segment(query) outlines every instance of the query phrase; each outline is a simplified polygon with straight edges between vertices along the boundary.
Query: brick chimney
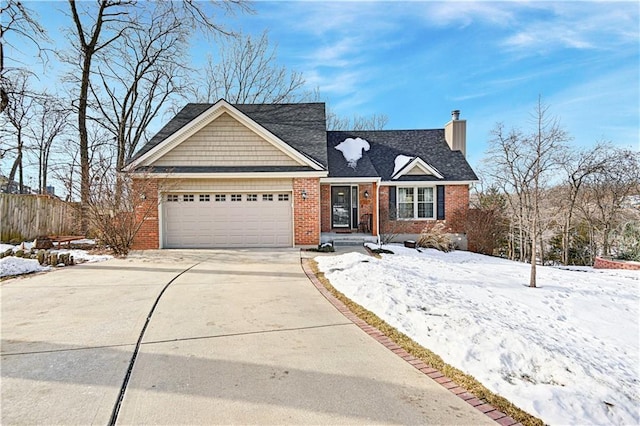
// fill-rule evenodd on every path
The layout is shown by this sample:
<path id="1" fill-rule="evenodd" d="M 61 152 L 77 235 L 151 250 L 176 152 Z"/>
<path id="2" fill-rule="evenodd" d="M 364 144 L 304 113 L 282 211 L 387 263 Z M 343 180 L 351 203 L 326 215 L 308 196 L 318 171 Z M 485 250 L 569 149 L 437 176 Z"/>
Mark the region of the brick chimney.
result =
<path id="1" fill-rule="evenodd" d="M 451 113 L 452 119 L 445 126 L 445 139 L 452 151 L 461 151 L 464 157 L 466 154 L 466 120 L 460 120 L 460 110 L 453 110 Z"/>

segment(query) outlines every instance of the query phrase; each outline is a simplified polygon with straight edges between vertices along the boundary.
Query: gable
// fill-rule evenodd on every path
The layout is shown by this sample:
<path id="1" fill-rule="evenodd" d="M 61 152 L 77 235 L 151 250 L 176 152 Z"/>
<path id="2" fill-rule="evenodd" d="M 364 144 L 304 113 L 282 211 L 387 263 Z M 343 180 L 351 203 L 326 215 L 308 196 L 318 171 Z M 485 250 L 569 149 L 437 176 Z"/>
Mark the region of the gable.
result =
<path id="1" fill-rule="evenodd" d="M 405 173 L 403 174 L 406 175 L 432 175 L 432 173 L 424 170 L 417 165 L 415 165 L 415 166 Z"/>
<path id="2" fill-rule="evenodd" d="M 166 166 L 170 167 L 187 166 L 215 166 L 219 167 L 268 166 L 300 166 L 304 164 L 290 155 L 243 124 L 226 112 L 224 112 L 208 124 L 190 136 L 152 163 L 153 166 Z"/>

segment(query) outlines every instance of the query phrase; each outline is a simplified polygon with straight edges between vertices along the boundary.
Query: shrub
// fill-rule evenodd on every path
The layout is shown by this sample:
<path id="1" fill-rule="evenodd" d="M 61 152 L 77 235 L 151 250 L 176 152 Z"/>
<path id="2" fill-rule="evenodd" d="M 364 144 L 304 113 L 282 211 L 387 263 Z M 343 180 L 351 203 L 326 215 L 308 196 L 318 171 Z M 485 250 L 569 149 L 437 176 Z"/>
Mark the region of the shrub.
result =
<path id="1" fill-rule="evenodd" d="M 636 222 L 628 222 L 621 227 L 619 243 L 619 249 L 617 258 L 622 260 L 639 261 L 640 263 L 640 223 Z"/>
<path id="2" fill-rule="evenodd" d="M 439 223 L 432 227 L 428 226 L 423 229 L 417 241 L 417 247 L 432 248 L 445 252 L 448 252 L 454 250 L 454 244 L 447 233 L 446 233 L 444 224 Z"/>

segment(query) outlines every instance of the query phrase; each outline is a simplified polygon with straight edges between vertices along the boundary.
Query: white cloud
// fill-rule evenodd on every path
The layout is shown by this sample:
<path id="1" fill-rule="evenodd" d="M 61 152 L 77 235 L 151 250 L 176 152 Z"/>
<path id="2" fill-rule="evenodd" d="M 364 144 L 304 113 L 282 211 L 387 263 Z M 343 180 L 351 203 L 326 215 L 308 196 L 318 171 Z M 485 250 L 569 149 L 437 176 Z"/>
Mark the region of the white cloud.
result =
<path id="1" fill-rule="evenodd" d="M 451 2 L 430 2 L 424 3 L 421 16 L 431 25 L 439 27 L 453 26 L 460 27 L 466 27 L 475 22 L 483 22 L 499 26 L 504 26 L 513 22 L 516 18 L 512 10 L 514 3 L 477 2 L 463 2 L 453 1 Z"/>
<path id="2" fill-rule="evenodd" d="M 611 4 L 606 2 L 602 3 L 590 2 L 541 2 L 535 3 L 536 9 L 525 11 L 527 15 L 522 15 L 514 27 L 515 32 L 503 39 L 501 46 L 521 51 L 537 52 L 545 52 L 554 51 L 566 48 L 575 49 L 613 49 L 619 46 L 634 43 L 637 48 L 638 32 L 638 6 L 632 2 Z"/>

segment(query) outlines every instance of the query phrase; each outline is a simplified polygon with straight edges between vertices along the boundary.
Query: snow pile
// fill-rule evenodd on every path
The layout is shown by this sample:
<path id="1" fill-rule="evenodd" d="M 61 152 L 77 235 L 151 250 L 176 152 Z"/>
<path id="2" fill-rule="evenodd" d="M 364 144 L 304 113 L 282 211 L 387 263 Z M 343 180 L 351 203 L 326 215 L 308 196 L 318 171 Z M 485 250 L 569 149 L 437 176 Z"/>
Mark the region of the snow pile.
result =
<path id="1" fill-rule="evenodd" d="M 37 260 L 19 258 L 11 256 L 0 259 L 0 277 L 19 275 L 49 270 L 50 267 L 40 265 Z"/>
<path id="2" fill-rule="evenodd" d="M 69 253 L 75 259 L 76 263 L 91 262 L 99 262 L 108 260 L 114 257 L 110 255 L 94 255 L 90 254 L 85 250 L 70 250 L 62 249 L 60 250 L 53 250 L 50 252 L 61 254 Z"/>
<path id="3" fill-rule="evenodd" d="M 448 363 L 475 377 L 487 387 L 549 424 L 640 424 L 640 341 L 639 316 L 640 294 L 638 273 L 633 271 L 584 269 L 579 271 L 538 266 L 538 289 L 528 289 L 529 265 L 467 252 L 442 253 L 434 250 L 417 251 L 394 245 L 389 247 L 395 254 L 378 259 L 356 253 L 316 258 L 320 268 L 337 289 L 422 345 L 437 353 Z"/>
<path id="4" fill-rule="evenodd" d="M 34 272 L 47 271 L 52 268 L 39 265 L 38 260 L 18 258 L 9 256 L 0 260 L 0 277 L 26 274 Z M 69 249 L 52 249 L 49 253 L 57 253 L 58 255 L 67 253 L 71 255 L 76 263 L 95 262 L 105 261 L 113 258 L 113 256 L 104 254 L 98 255 L 90 254 L 87 250 Z M 33 246 L 33 242 L 24 242 L 18 245 L 0 244 L 0 252 L 4 252 L 10 249 L 15 253 L 19 250 L 29 251 Z M 95 240 L 85 239 L 71 242 L 77 244 L 95 245 Z"/>
<path id="5" fill-rule="evenodd" d="M 19 250 L 27 251 L 32 249 L 31 248 L 34 246 L 34 242 L 30 241 L 31 242 L 23 242 L 17 245 L 4 244 L 0 244 L 0 252 L 4 252 L 10 249 L 15 253 Z"/>
<path id="6" fill-rule="evenodd" d="M 366 140 L 359 138 L 347 138 L 342 142 L 334 148 L 341 151 L 344 157 L 347 162 L 349 167 L 356 169 L 358 160 L 362 157 L 363 150 L 365 151 L 369 151 L 370 145 Z"/>
<path id="7" fill-rule="evenodd" d="M 401 170 L 411 161 L 412 161 L 414 157 L 411 157 L 403 155 L 399 155 L 395 158 L 394 162 L 395 166 L 394 167 L 394 171 L 392 176 L 394 176 Z"/>

